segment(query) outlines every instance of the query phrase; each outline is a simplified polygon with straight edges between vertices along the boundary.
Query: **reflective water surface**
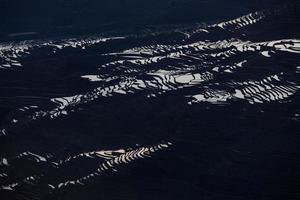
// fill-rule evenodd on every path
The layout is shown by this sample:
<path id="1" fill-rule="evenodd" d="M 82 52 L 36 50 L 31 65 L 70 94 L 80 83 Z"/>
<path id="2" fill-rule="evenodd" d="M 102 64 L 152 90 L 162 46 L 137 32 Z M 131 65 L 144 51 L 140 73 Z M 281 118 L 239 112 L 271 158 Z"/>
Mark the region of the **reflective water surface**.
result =
<path id="1" fill-rule="evenodd" d="M 254 12 L 238 18 L 204 26 L 184 27 L 158 33 L 150 33 L 138 36 L 131 34 L 121 34 L 117 36 L 103 36 L 99 35 L 43 40 L 0 43 L 0 116 L 0 194 L 5 199 L 295 199 L 299 198 L 300 162 L 299 156 L 300 86 L 300 42 L 298 22 L 287 6 L 278 9 Z M 294 35 L 286 35 L 294 30 Z M 286 19 L 290 20 L 286 26 Z"/>

